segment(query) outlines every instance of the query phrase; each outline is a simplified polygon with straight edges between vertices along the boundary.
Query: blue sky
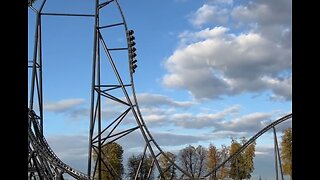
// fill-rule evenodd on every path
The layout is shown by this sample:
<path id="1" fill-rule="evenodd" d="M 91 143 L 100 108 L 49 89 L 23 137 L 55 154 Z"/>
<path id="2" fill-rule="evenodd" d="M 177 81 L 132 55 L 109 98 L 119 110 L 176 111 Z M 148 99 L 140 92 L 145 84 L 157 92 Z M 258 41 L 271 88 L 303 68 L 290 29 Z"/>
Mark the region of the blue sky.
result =
<path id="1" fill-rule="evenodd" d="M 268 123 L 292 111 L 292 21 L 292 0 L 257 0 L 253 1 L 243 0 L 167 0 L 163 1 L 131 0 L 119 0 L 129 28 L 135 31 L 138 65 L 134 75 L 136 91 L 142 114 L 155 139 L 167 150 L 176 151 L 190 144 L 194 145 L 214 143 L 219 148 L 221 144 L 230 145 L 230 137 L 251 137 Z M 42 16 L 43 45 L 44 125 L 46 138 L 59 157 L 77 169 L 86 172 L 89 120 L 93 35 L 93 18 L 79 17 L 62 17 Z M 273 164 L 272 136 L 271 132 L 261 137 L 257 143 L 256 169 L 253 178 L 258 179 L 259 175 L 263 178 L 274 179 Z M 74 1 L 48 0 L 42 12 L 93 14 L 94 1 L 80 0 Z M 29 8 L 28 39 L 28 59 L 33 59 L 34 13 Z M 109 43 L 124 43 L 120 35 L 117 39 L 110 36 Z M 106 113 L 117 113 L 117 108 L 102 107 Z M 105 21 L 114 22 L 107 15 Z M 38 0 L 35 7 L 42 1 Z M 289 127 L 289 123 L 282 127 Z M 169 144 L 168 139 L 172 140 Z"/>

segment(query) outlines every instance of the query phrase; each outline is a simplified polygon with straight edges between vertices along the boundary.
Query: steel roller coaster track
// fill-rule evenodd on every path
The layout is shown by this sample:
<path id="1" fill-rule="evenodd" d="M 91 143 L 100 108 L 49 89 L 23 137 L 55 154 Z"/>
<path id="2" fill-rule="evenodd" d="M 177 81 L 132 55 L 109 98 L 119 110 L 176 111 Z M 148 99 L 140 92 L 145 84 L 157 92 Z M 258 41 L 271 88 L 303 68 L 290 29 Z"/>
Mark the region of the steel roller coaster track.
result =
<path id="1" fill-rule="evenodd" d="M 28 167 L 28 175 L 29 179 L 63 179 L 63 173 L 66 173 L 78 180 L 102 179 L 101 169 L 105 166 L 114 179 L 121 179 L 113 169 L 111 165 L 103 158 L 102 146 L 120 140 L 139 129 L 144 142 L 143 155 L 136 173 L 137 175 L 141 168 L 141 163 L 148 153 L 152 158 L 152 167 L 149 172 L 149 178 L 152 170 L 155 166 L 160 174 L 160 179 L 164 179 L 163 172 L 158 161 L 160 155 L 164 156 L 173 166 L 190 179 L 195 179 L 186 171 L 175 163 L 161 148 L 148 129 L 141 113 L 137 100 L 133 78 L 136 66 L 135 52 L 133 31 L 128 28 L 121 8 L 119 4 L 118 0 L 109 0 L 102 2 L 95 0 L 95 14 L 77 14 L 55 13 L 48 13 L 42 12 L 46 0 L 42 1 L 34 1 L 30 2 L 28 7 L 36 14 L 36 22 L 34 46 L 33 58 L 29 63 L 29 67 L 32 71 L 30 86 L 28 125 L 28 141 L 29 146 Z M 43 103 L 42 80 L 42 66 L 41 17 L 45 15 L 56 16 L 66 16 L 87 17 L 94 18 L 94 38 L 92 72 L 91 100 L 90 119 L 89 137 L 88 170 L 87 174 L 74 169 L 60 160 L 50 147 L 43 135 Z M 263 134 L 280 123 L 293 117 L 291 113 L 275 121 L 257 133 L 236 152 L 206 175 L 198 179 L 204 179 L 216 171 L 227 162 L 238 155 L 250 144 Z M 123 111 L 106 125 L 102 123 L 103 116 L 101 108 L 103 105 L 103 100 L 115 103 L 124 107 Z M 104 37 L 106 35 L 105 31 L 114 28 L 120 28 L 119 31 L 127 40 L 124 46 L 110 48 Z M 114 7 L 113 11 L 117 11 L 119 16 L 118 21 L 108 25 L 102 24 L 103 12 L 109 8 Z M 114 52 L 119 52 L 126 56 L 128 64 L 128 71 L 120 73 Z M 114 76 L 114 80 L 104 79 L 103 73 L 105 73 L 103 63 L 109 63 L 109 67 L 108 72 L 112 72 Z M 131 127 L 120 127 L 124 120 L 131 119 L 136 124 Z M 33 5 L 35 2 L 40 3 L 38 10 Z M 38 109 L 33 108 L 36 101 L 38 102 Z M 106 58 L 102 57 L 101 52 L 105 53 Z M 93 152 L 97 155 L 96 159 L 93 158 Z"/>

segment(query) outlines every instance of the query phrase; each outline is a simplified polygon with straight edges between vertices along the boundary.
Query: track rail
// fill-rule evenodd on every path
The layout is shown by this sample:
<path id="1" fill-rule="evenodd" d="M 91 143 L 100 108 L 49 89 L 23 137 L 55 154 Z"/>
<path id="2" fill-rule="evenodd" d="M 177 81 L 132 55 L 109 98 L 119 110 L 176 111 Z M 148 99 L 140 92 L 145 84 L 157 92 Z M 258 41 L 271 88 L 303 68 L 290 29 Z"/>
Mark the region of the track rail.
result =
<path id="1" fill-rule="evenodd" d="M 53 165 L 73 177 L 80 180 L 90 180 L 90 178 L 85 174 L 75 169 L 68 165 L 58 158 L 58 157 L 51 148 L 48 143 L 44 137 L 44 136 L 41 137 L 39 128 L 40 126 L 38 122 L 36 116 L 32 111 L 29 117 L 31 119 L 29 119 L 33 126 L 34 132 L 31 127 L 30 125 L 28 128 L 28 136 L 33 146 L 33 148 L 37 150 L 40 155 L 46 159 L 51 165 Z"/>
<path id="2" fill-rule="evenodd" d="M 230 156 L 223 162 L 217 166 L 210 172 L 203 177 L 207 177 L 224 165 L 224 164 L 237 156 L 248 146 L 252 143 L 258 138 L 272 128 L 281 123 L 287 120 L 292 118 L 292 113 L 289 114 L 273 122 L 261 130 L 257 133 L 245 143 L 233 154 Z"/>

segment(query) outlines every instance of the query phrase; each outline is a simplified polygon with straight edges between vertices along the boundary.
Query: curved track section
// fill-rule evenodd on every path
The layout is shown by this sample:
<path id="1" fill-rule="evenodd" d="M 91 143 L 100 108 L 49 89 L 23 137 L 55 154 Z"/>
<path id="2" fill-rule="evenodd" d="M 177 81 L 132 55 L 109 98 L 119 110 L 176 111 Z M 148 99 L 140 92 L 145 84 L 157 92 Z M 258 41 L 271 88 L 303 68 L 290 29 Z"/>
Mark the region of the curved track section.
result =
<path id="1" fill-rule="evenodd" d="M 28 128 L 28 137 L 31 144 L 34 150 L 34 152 L 37 152 L 39 157 L 40 156 L 46 160 L 51 167 L 57 171 L 58 168 L 60 173 L 60 174 L 65 173 L 66 173 L 75 178 L 81 180 L 89 180 L 90 178 L 85 174 L 73 168 L 66 164 L 58 158 L 58 157 L 50 147 L 45 138 L 41 134 L 39 128 L 40 126 L 36 119 L 38 119 L 35 113 L 31 111 L 29 111 L 29 122 L 31 123 Z M 59 179 L 60 178 L 58 173 L 54 173 L 54 177 Z M 45 175 L 44 179 L 49 178 Z M 42 176 L 44 175 L 39 175 Z"/>
<path id="2" fill-rule="evenodd" d="M 223 162 L 217 166 L 210 172 L 203 177 L 207 177 L 214 172 L 224 165 L 224 164 L 237 156 L 248 146 L 252 143 L 258 138 L 272 128 L 281 123 L 292 118 L 292 113 L 289 114 L 273 122 L 261 130 L 251 138 L 238 149 L 235 153 L 230 156 Z"/>

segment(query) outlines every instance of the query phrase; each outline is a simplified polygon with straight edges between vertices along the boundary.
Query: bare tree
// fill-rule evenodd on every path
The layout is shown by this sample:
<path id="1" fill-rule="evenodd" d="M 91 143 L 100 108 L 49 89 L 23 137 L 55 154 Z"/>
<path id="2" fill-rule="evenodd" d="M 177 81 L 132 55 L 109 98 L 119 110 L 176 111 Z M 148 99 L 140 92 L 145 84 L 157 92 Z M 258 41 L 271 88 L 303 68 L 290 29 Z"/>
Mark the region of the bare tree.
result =
<path id="1" fill-rule="evenodd" d="M 206 148 L 200 145 L 196 148 L 193 146 L 189 145 L 189 146 L 181 150 L 180 149 L 179 157 L 180 163 L 183 169 L 189 173 L 194 178 L 198 178 L 205 173 L 206 168 L 205 167 L 206 162 L 207 150 Z M 182 178 L 185 176 L 183 175 L 180 177 Z"/>

